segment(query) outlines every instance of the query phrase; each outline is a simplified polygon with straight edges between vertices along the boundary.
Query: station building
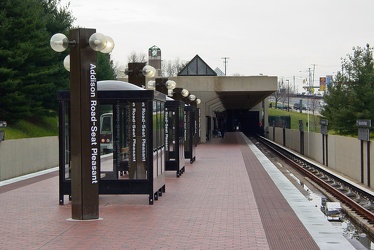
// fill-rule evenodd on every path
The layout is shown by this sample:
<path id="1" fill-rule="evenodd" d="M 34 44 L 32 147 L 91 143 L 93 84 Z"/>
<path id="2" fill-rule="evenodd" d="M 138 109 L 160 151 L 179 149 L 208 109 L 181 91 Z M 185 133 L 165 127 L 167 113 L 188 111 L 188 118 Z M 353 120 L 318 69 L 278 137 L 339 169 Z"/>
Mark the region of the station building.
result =
<path id="1" fill-rule="evenodd" d="M 184 88 L 201 100 L 201 103 L 197 105 L 200 115 L 199 132 L 200 143 L 204 143 L 211 138 L 216 135 L 217 131 L 222 130 L 229 132 L 240 130 L 247 135 L 262 133 L 268 129 L 268 119 L 267 111 L 268 107 L 266 98 L 277 90 L 277 77 L 261 75 L 255 76 L 218 76 L 216 72 L 197 54 L 175 77 L 168 77 L 168 79 L 175 81 L 178 88 Z M 149 50 L 148 54 L 149 58 L 149 65 L 154 66 L 157 71 L 156 78 L 161 77 L 161 50 L 156 46 L 152 46 Z M 127 79 L 119 79 L 125 81 Z"/>

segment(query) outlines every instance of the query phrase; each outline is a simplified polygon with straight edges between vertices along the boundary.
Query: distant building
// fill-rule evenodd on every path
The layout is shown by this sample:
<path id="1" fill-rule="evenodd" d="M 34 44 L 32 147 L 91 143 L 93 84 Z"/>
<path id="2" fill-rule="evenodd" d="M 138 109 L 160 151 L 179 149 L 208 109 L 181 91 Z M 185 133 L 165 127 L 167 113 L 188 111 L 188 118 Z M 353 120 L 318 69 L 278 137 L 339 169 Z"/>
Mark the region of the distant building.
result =
<path id="1" fill-rule="evenodd" d="M 222 70 L 217 67 L 216 68 L 214 71 L 217 73 L 217 76 L 225 76 L 225 74 Z"/>
<path id="2" fill-rule="evenodd" d="M 217 76 L 217 73 L 202 59 L 201 59 L 199 55 L 196 55 L 178 74 L 178 76 Z"/>
<path id="3" fill-rule="evenodd" d="M 150 47 L 148 51 L 148 64 L 153 67 L 157 70 L 156 77 L 160 77 L 162 75 L 161 62 L 161 49 L 154 45 L 155 46 Z"/>

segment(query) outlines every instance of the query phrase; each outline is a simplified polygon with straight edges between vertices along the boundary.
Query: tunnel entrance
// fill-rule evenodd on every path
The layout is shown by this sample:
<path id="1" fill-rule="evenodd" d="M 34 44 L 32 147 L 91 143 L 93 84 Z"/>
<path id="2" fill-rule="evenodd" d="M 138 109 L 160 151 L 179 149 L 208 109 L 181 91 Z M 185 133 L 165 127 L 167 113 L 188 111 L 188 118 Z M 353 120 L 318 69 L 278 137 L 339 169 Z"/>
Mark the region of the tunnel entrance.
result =
<path id="1" fill-rule="evenodd" d="M 231 132 L 236 131 L 240 131 L 244 133 L 245 135 L 249 136 L 258 134 L 262 134 L 262 121 L 260 121 L 260 116 L 259 111 L 251 111 L 239 109 L 240 110 L 237 109 L 233 110 L 226 110 L 226 131 Z"/>

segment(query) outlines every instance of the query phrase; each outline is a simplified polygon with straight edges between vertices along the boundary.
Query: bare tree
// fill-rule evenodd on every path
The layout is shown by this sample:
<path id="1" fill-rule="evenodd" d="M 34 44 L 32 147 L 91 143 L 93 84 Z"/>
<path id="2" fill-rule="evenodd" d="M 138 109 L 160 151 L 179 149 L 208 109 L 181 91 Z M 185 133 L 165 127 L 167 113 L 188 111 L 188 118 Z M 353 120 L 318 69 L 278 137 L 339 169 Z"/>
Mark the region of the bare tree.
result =
<path id="1" fill-rule="evenodd" d="M 313 116 L 312 121 L 311 127 L 312 131 L 317 131 L 317 128 L 319 124 L 319 119 L 315 113 L 316 112 L 319 105 L 319 99 L 315 98 L 312 98 L 310 101 L 310 106 L 306 108 L 310 110 L 308 111 L 312 111 Z"/>
<path id="2" fill-rule="evenodd" d="M 163 76 L 171 77 L 169 76 L 175 76 L 184 68 L 187 63 L 188 62 L 182 61 L 178 58 L 177 57 L 174 61 L 168 60 L 167 62 L 163 61 L 162 66 L 162 68 Z"/>
<path id="3" fill-rule="evenodd" d="M 278 87 L 277 91 L 273 93 L 273 94 L 275 101 L 275 109 L 277 106 L 279 101 L 280 102 L 284 102 L 283 97 L 284 99 L 284 94 L 282 90 L 284 90 L 283 86 L 283 82 L 279 81 L 278 83 Z"/>
<path id="4" fill-rule="evenodd" d="M 134 51 L 129 54 L 131 55 L 128 55 L 128 63 L 141 62 L 147 62 L 147 55 L 144 53 L 140 52 L 140 53 Z"/>
<path id="5" fill-rule="evenodd" d="M 170 60 L 165 63 L 165 61 L 163 61 L 162 66 L 162 73 L 163 71 L 162 75 L 165 76 L 173 76 L 177 75 L 178 71 L 177 73 L 175 65 L 172 62 L 171 60 Z"/>
<path id="6" fill-rule="evenodd" d="M 177 74 L 178 73 L 187 65 L 189 61 L 184 61 L 186 60 L 180 61 L 180 60 L 178 57 L 175 61 L 176 66 L 177 70 Z"/>

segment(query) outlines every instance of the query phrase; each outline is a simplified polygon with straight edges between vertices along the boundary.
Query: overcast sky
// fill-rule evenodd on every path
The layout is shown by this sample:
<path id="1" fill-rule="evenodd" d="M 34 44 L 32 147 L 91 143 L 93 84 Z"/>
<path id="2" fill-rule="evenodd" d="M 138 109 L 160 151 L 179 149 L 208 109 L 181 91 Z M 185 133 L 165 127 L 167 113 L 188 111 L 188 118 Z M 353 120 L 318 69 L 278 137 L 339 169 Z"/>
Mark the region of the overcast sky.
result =
<path id="1" fill-rule="evenodd" d="M 162 60 L 173 60 L 177 58 L 183 61 L 190 61 L 197 53 L 213 70 L 217 67 L 224 71 L 223 57 L 229 57 L 227 67 L 227 75 L 238 74 L 248 76 L 261 74 L 275 76 L 293 81 L 294 75 L 297 83 L 308 76 L 308 70 L 315 68 L 315 82 L 320 76 L 333 75 L 341 68 L 341 59 L 352 52 L 352 48 L 358 46 L 363 47 L 368 43 L 374 46 L 374 0 L 315 0 L 311 1 L 301 0 L 233 0 L 229 1 L 205 0 L 192 0 L 186 1 L 164 0 L 153 1 L 147 0 L 70 0 L 70 8 L 76 20 L 74 25 L 87 28 L 95 28 L 99 32 L 112 37 L 116 45 L 112 53 L 112 59 L 119 65 L 125 65 L 130 52 L 147 53 L 150 46 L 157 45 L 162 51 Z M 69 1 L 62 0 L 63 6 Z"/>

